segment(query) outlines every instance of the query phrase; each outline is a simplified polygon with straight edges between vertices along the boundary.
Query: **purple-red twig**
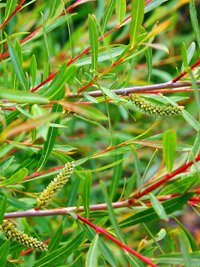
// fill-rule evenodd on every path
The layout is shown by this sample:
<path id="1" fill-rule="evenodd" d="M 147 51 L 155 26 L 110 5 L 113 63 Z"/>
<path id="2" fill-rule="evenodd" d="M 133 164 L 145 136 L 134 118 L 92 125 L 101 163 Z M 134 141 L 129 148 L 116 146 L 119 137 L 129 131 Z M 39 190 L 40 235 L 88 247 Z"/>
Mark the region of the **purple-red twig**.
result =
<path id="1" fill-rule="evenodd" d="M 109 239 L 119 246 L 121 248 L 129 252 L 144 262 L 148 264 L 153 267 L 159 267 L 151 261 L 150 258 L 146 257 L 142 255 L 125 244 L 124 244 L 119 240 L 107 232 L 106 231 L 105 229 L 97 226 L 85 218 L 78 214 L 77 213 L 77 218 L 85 224 L 89 225 L 89 226 L 95 230 L 97 234 L 100 233 L 102 234 Z"/>
<path id="2" fill-rule="evenodd" d="M 3 28 L 9 21 L 21 8 L 23 4 L 26 0 L 22 0 L 16 7 L 14 10 L 8 17 L 0 26 L 0 30 L 3 29 Z"/>

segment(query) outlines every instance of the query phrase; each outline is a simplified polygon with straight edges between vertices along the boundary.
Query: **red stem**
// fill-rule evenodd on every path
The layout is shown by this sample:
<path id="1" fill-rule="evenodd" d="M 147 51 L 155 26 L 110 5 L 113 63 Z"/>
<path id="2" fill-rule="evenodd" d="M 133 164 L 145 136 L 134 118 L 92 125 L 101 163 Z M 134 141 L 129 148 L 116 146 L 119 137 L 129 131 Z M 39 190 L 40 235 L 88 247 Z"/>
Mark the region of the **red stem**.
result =
<path id="1" fill-rule="evenodd" d="M 118 24 L 115 26 L 109 31 L 102 36 L 101 35 L 98 39 L 99 42 L 104 38 L 111 34 L 114 31 L 120 28 L 126 22 L 131 18 L 131 15 L 128 16 L 128 17 L 123 20 L 121 24 Z M 86 48 L 73 58 L 69 59 L 67 63 L 66 62 L 66 66 L 68 66 L 70 65 L 83 55 L 89 52 L 90 50 L 90 46 L 89 46 Z M 33 92 L 40 88 L 40 87 L 48 82 L 54 78 L 58 72 L 58 71 L 52 74 L 45 80 L 39 84 L 35 87 L 31 89 L 31 92 Z M 83 91 L 87 88 L 93 84 L 93 81 L 90 81 L 90 82 L 79 90 L 80 92 L 81 90 Z M 151 2 L 153 0 L 147 0 L 145 4 L 147 4 Z"/>
<path id="2" fill-rule="evenodd" d="M 0 26 L 0 31 L 9 21 L 21 8 L 23 4 L 26 0 L 22 0 L 16 7 L 14 10 L 8 17 Z"/>
<path id="3" fill-rule="evenodd" d="M 193 165 L 195 163 L 192 161 L 189 162 L 183 165 L 171 173 L 169 173 L 162 179 L 158 181 L 144 190 L 145 191 L 139 192 L 133 197 L 128 200 L 130 205 L 132 205 L 136 198 L 137 199 L 138 199 L 148 194 L 170 179 L 176 176 L 176 175 L 181 173 L 187 170 L 188 168 L 189 167 Z M 195 159 L 196 163 L 198 161 L 200 161 L 200 151 L 199 153 Z"/>
<path id="4" fill-rule="evenodd" d="M 79 220 L 93 228 L 96 232 L 97 234 L 100 233 L 102 234 L 115 243 L 124 250 L 128 251 L 129 252 L 144 262 L 148 264 L 153 267 L 158 267 L 157 265 L 152 262 L 149 258 L 142 255 L 125 244 L 124 244 L 120 241 L 114 237 L 110 234 L 106 232 L 104 228 L 99 227 L 92 223 L 90 221 L 83 217 L 78 214 L 77 215 L 77 216 Z"/>
<path id="5" fill-rule="evenodd" d="M 176 83 L 178 81 L 188 73 L 187 71 L 183 71 L 182 73 L 177 76 L 177 77 L 172 80 L 173 83 Z M 196 66 L 200 65 L 200 56 L 197 61 L 191 66 L 190 65 L 190 70 L 193 70 Z"/>
<path id="6" fill-rule="evenodd" d="M 71 5 L 63 11 L 57 16 L 57 18 L 63 15 L 72 11 L 72 9 L 81 4 L 85 2 L 84 0 L 78 0 L 73 4 Z M 40 31 L 41 27 L 38 27 L 38 28 L 23 39 L 20 42 L 20 44 L 24 44 L 25 43 L 32 38 Z M 14 11 L 3 23 L 0 27 L 0 29 L 4 27 L 10 19 L 12 14 L 12 17 L 21 7 L 21 6 L 25 0 L 24 0 L 20 2 L 20 4 L 15 8 L 18 9 Z M 5 58 L 9 55 L 9 51 L 7 51 L 3 53 L 0 53 L 0 59 L 4 59 Z M 52 76 L 51 79 L 53 79 Z"/>

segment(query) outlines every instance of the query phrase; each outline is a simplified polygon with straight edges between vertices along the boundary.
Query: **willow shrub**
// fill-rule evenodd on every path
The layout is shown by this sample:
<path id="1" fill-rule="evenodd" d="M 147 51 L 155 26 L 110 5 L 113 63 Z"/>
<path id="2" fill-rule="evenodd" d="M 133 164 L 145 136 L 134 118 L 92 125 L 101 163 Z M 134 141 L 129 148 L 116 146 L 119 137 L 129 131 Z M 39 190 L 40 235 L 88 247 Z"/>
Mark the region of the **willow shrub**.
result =
<path id="1" fill-rule="evenodd" d="M 200 180 L 199 172 L 200 120 L 200 100 L 199 96 L 200 74 L 199 70 L 200 56 L 199 2 L 194 0 L 139 0 L 127 1 L 123 0 L 95 1 L 86 0 L 70 1 L 65 0 L 35 1 L 24 1 L 9 0 L 0 2 L 0 75 L 0 220 L 1 224 L 0 245 L 0 266 L 7 266 L 145 266 L 199 266 L 200 257 L 199 248 L 199 222 Z"/>

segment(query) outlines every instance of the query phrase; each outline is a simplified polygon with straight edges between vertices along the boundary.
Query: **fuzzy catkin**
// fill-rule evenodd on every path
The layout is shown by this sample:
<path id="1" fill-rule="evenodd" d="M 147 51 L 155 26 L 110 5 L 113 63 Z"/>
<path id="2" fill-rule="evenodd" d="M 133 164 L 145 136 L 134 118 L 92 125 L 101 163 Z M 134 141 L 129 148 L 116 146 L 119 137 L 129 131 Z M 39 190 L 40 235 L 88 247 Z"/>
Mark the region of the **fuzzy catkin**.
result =
<path id="1" fill-rule="evenodd" d="M 72 163 L 67 163 L 61 172 L 55 177 L 53 181 L 50 182 L 50 183 L 43 191 L 37 199 L 37 207 L 38 209 L 47 207 L 52 201 L 53 197 L 58 193 L 67 182 L 69 177 L 70 177 L 73 172 L 74 168 L 74 162 L 70 162 Z"/>
<path id="2" fill-rule="evenodd" d="M 131 100 L 139 109 L 143 110 L 151 115 L 160 116 L 165 116 L 176 115 L 180 113 L 184 107 L 182 106 L 174 106 L 170 105 L 164 106 L 153 104 L 144 99 L 138 95 L 133 94 L 132 96 L 131 94 Z"/>
<path id="3" fill-rule="evenodd" d="M 14 240 L 21 244 L 34 249 L 38 251 L 46 251 L 48 248 L 48 246 L 42 242 L 31 236 L 29 236 L 17 228 L 15 224 L 10 221 L 5 219 L 2 223 L 2 229 L 6 236 L 12 240 Z"/>

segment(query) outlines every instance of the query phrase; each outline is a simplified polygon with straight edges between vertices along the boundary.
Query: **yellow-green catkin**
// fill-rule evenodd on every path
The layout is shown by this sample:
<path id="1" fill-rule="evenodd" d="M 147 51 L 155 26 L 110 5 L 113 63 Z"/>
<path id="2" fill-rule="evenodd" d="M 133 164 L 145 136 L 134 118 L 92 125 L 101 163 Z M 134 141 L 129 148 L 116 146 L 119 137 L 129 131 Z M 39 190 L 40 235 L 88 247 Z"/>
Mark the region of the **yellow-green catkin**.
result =
<path id="1" fill-rule="evenodd" d="M 2 229 L 5 234 L 9 239 L 17 241 L 17 242 L 30 248 L 32 248 L 38 251 L 46 251 L 48 248 L 48 246 L 42 242 L 31 236 L 29 236 L 17 228 L 15 224 L 10 221 L 5 219 L 2 223 Z"/>
<path id="2" fill-rule="evenodd" d="M 140 109 L 151 115 L 160 116 L 165 116 L 176 115 L 180 113 L 184 107 L 182 106 L 177 106 L 167 105 L 165 106 L 153 104 L 144 99 L 138 95 L 134 94 L 130 96 L 132 97 L 131 98 L 132 102 Z"/>
<path id="3" fill-rule="evenodd" d="M 52 201 L 53 197 L 58 193 L 67 182 L 69 177 L 70 177 L 73 172 L 74 168 L 74 162 L 70 162 L 72 163 L 67 163 L 61 172 L 55 177 L 53 181 L 50 182 L 50 183 L 43 191 L 37 199 L 37 207 L 38 209 L 47 207 Z"/>

